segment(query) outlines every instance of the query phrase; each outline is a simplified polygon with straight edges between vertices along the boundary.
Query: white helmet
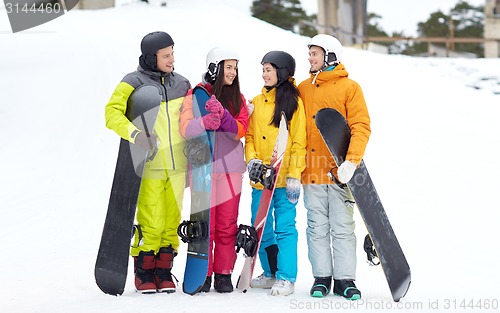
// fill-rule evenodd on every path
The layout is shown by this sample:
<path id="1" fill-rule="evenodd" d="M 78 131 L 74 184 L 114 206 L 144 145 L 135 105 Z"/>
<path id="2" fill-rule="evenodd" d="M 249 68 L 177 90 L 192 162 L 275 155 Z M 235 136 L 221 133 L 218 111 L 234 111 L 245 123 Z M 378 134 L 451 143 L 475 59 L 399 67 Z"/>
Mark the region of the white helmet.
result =
<path id="1" fill-rule="evenodd" d="M 330 35 L 324 34 L 319 34 L 312 37 L 308 45 L 308 49 L 312 46 L 319 46 L 324 50 L 325 54 L 324 62 L 328 65 L 334 65 L 340 63 L 342 56 L 343 49 L 342 45 L 338 39 Z"/>
<path id="2" fill-rule="evenodd" d="M 208 52 L 206 59 L 207 76 L 215 83 L 219 69 L 219 62 L 226 60 L 234 60 L 238 61 L 239 57 L 238 53 L 234 50 L 227 48 L 220 47 L 216 47 Z"/>

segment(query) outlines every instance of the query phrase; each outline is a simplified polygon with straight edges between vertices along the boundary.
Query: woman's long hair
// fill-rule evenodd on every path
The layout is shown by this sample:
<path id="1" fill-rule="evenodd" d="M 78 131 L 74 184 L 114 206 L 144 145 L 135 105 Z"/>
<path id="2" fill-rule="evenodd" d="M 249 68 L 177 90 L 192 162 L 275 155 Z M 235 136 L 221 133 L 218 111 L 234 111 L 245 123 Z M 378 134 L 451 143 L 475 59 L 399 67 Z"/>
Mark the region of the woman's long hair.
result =
<path id="1" fill-rule="evenodd" d="M 236 76 L 231 85 L 224 85 L 224 67 L 225 61 L 219 63 L 217 77 L 213 86 L 213 93 L 221 103 L 224 108 L 227 109 L 232 116 L 235 117 L 239 115 L 242 105 L 243 105 L 241 96 L 239 78 L 238 69 L 236 69 Z"/>
<path id="2" fill-rule="evenodd" d="M 278 128 L 280 123 L 281 117 L 281 112 L 284 112 L 286 117 L 287 121 L 291 121 L 293 115 L 298 108 L 298 102 L 299 92 L 292 81 L 288 78 L 287 80 L 276 86 L 275 107 L 273 116 L 270 125 L 273 125 Z"/>

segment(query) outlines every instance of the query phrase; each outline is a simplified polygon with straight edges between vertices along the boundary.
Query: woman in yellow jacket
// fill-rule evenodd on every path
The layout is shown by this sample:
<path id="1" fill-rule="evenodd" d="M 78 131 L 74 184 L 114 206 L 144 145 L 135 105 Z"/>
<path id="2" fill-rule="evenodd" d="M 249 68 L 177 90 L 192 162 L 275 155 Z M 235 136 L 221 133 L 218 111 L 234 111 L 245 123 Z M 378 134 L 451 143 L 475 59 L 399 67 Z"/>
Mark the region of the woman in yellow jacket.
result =
<path id="1" fill-rule="evenodd" d="M 141 54 L 137 71 L 127 74 L 117 86 L 105 109 L 106 126 L 115 131 L 121 138 L 149 149 L 148 138 L 125 117 L 128 99 L 134 90 L 146 85 L 156 86 L 161 94 L 160 110 L 151 137 L 159 141 L 158 151 L 152 160 L 146 162 L 138 198 L 136 219 L 138 223 L 135 234 L 135 239 L 131 251 L 135 267 L 135 284 L 137 291 L 144 293 L 163 292 L 172 293 L 176 287 L 172 279 L 171 270 L 179 242 L 177 228 L 180 222 L 187 166 L 187 161 L 183 153 L 184 141 L 179 129 L 180 109 L 184 98 L 190 88 L 190 82 L 178 73 L 173 72 L 174 55 L 173 50 L 174 43 L 170 35 L 164 32 L 152 32 L 143 38 L 141 44 Z"/>
<path id="2" fill-rule="evenodd" d="M 245 153 L 249 171 L 255 163 L 269 164 L 277 136 L 281 112 L 285 112 L 288 123 L 289 133 L 287 148 L 271 202 L 259 250 L 259 257 L 264 273 L 251 281 L 251 288 L 271 288 L 271 295 L 288 295 L 294 292 L 294 285 L 297 274 L 297 244 L 298 236 L 295 224 L 296 206 L 300 193 L 300 176 L 305 167 L 306 139 L 306 132 L 305 111 L 297 90 L 293 76 L 295 71 L 295 61 L 291 55 L 282 51 L 271 51 L 262 58 L 264 87 L 261 94 L 255 97 L 252 102 L 255 108 L 249 122 L 248 130 L 245 139 Z M 263 187 L 260 183 L 252 184 L 252 225 L 255 219 L 262 194 Z"/>

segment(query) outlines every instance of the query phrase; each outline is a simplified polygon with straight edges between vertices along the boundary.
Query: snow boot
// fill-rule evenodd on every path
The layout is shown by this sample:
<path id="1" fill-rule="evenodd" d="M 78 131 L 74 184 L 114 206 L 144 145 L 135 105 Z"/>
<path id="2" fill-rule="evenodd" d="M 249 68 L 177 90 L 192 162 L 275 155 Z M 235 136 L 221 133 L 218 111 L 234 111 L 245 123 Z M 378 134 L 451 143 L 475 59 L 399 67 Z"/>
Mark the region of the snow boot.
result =
<path id="1" fill-rule="evenodd" d="M 205 281 L 200 291 L 201 292 L 210 292 L 212 280 L 212 278 L 211 276 L 207 276 Z"/>
<path id="2" fill-rule="evenodd" d="M 265 250 L 267 255 L 271 276 L 266 276 L 264 272 L 256 278 L 252 279 L 250 285 L 253 288 L 257 288 L 268 289 L 272 288 L 276 281 L 276 277 L 275 275 L 278 269 L 277 262 L 278 251 L 278 246 L 276 244 L 266 247 Z"/>
<path id="3" fill-rule="evenodd" d="M 281 280 L 276 280 L 271 289 L 271 295 L 276 296 L 278 295 L 287 296 L 293 293 L 294 291 L 294 283 L 287 280 L 279 279 Z"/>
<path id="4" fill-rule="evenodd" d="M 145 252 L 141 251 L 137 257 L 134 257 L 134 264 L 135 284 L 136 290 L 144 294 L 156 293 L 156 287 L 154 279 L 155 265 L 155 258 L 154 251 Z"/>
<path id="5" fill-rule="evenodd" d="M 361 297 L 361 293 L 357 288 L 353 280 L 334 280 L 334 287 L 333 291 L 335 295 L 341 296 L 349 300 L 359 300 Z"/>
<path id="6" fill-rule="evenodd" d="M 214 287 L 218 293 L 228 293 L 233 292 L 233 287 L 231 279 L 231 274 L 217 274 L 216 272 L 215 277 Z"/>
<path id="7" fill-rule="evenodd" d="M 327 276 L 329 277 L 315 277 L 315 280 L 313 285 L 310 291 L 310 295 L 313 297 L 317 297 L 320 298 L 324 297 L 329 294 L 331 290 L 332 280 L 332 276 Z"/>
<path id="8" fill-rule="evenodd" d="M 276 281 L 276 277 L 274 275 L 270 277 L 265 276 L 264 272 L 263 274 L 259 275 L 258 277 L 251 280 L 250 287 L 255 288 L 269 289 L 273 286 Z"/>
<path id="9" fill-rule="evenodd" d="M 175 255 L 175 252 L 171 245 L 168 247 L 161 247 L 156 257 L 156 269 L 154 279 L 155 277 L 156 291 L 161 292 L 172 293 L 176 291 L 176 286 L 172 278 L 171 270 L 173 266 L 173 259 Z"/>

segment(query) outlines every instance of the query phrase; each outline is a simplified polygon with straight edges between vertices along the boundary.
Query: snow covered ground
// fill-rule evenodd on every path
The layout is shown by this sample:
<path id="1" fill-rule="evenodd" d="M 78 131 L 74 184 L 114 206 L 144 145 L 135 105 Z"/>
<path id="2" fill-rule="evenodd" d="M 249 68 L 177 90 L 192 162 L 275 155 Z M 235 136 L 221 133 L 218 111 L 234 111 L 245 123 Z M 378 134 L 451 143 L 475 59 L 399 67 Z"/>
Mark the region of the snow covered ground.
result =
<path id="1" fill-rule="evenodd" d="M 196 85 L 204 70 L 206 53 L 215 45 L 232 44 L 241 52 L 240 79 L 243 92 L 248 99 L 259 93 L 262 85 L 260 59 L 269 50 L 284 50 L 296 57 L 298 82 L 308 77 L 307 38 L 287 32 L 250 17 L 242 1 L 169 0 L 167 7 L 155 7 L 140 3 L 94 11 L 72 11 L 48 23 L 21 33 L 12 34 L 6 13 L 0 10 L 0 165 L 0 234 L 2 251 L 0 259 L 0 311 L 5 312 L 61 313 L 72 312 L 257 312 L 325 311 L 339 309 L 358 311 L 411 311 L 415 312 L 487 310 L 499 307 L 500 272 L 497 265 L 500 254 L 498 246 L 499 207 L 497 197 L 499 188 L 500 130 L 499 59 L 427 59 L 378 54 L 346 48 L 343 62 L 352 77 L 363 87 L 372 119 L 372 132 L 365 160 L 412 270 L 412 286 L 399 304 L 393 303 L 381 268 L 368 267 L 361 246 L 366 230 L 357 211 L 358 259 L 357 284 L 363 294 L 362 301 L 350 302 L 331 295 L 323 299 L 314 299 L 307 295 L 313 279 L 308 259 L 305 236 L 306 216 L 303 201 L 299 199 L 297 223 L 299 234 L 299 270 L 295 293 L 287 297 L 273 297 L 260 290 L 224 295 L 214 293 L 191 296 L 182 293 L 181 288 L 174 294 L 139 295 L 134 291 L 132 268 L 124 294 L 118 298 L 103 294 L 94 283 L 93 270 L 105 216 L 119 142 L 118 137 L 104 126 L 104 107 L 118 81 L 137 66 L 140 39 L 148 32 L 162 30 L 169 32 L 175 40 L 176 70 Z M 250 188 L 246 177 L 240 210 L 240 223 L 249 223 Z M 186 247 L 183 243 L 173 271 L 182 283 Z M 242 265 L 242 257 L 237 260 L 234 283 Z M 189 199 L 186 195 L 184 218 L 189 214 Z"/>

